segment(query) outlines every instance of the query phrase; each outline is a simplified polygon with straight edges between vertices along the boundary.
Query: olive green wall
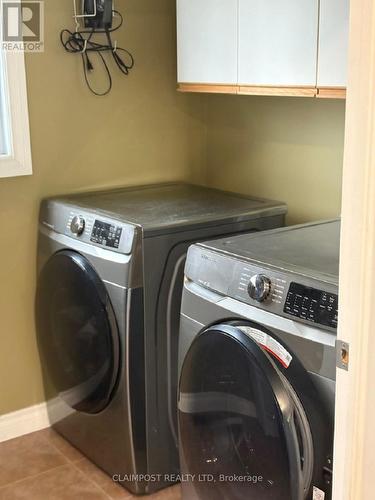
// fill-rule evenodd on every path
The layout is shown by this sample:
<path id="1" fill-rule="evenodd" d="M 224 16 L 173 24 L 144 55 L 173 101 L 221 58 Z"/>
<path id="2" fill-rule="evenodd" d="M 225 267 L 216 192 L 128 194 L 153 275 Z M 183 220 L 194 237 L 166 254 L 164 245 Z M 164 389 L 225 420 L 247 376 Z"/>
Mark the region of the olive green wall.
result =
<path id="1" fill-rule="evenodd" d="M 340 213 L 344 130 L 345 102 L 333 100 L 322 100 L 307 98 L 288 98 L 213 95 L 207 97 L 207 152 L 206 183 L 213 186 L 249 194 L 283 200 L 287 202 L 289 207 L 288 223 L 302 222 L 333 217 Z"/>
<path id="2" fill-rule="evenodd" d="M 80 57 L 64 53 L 59 43 L 59 32 L 64 27 L 73 27 L 71 1 L 49 0 L 45 2 L 46 12 L 46 53 L 27 55 L 27 71 L 34 174 L 27 178 L 0 179 L 0 311 L 1 318 L 0 373 L 0 415 L 44 400 L 43 387 L 35 337 L 33 312 L 38 204 L 42 197 L 59 193 L 100 187 L 178 179 L 188 179 L 227 189 L 286 200 L 290 207 L 289 222 L 334 216 L 339 212 L 344 114 L 344 104 L 340 102 L 282 98 L 183 95 L 176 93 L 175 40 L 175 0 L 128 0 L 117 5 L 126 16 L 127 28 L 118 35 L 118 43 L 133 50 L 137 66 L 128 78 L 120 76 L 114 67 L 114 89 L 110 96 L 103 98 L 92 97 L 83 83 Z"/>
<path id="3" fill-rule="evenodd" d="M 195 172 L 189 167 L 193 164 L 199 177 L 203 153 L 204 136 L 199 96 L 184 96 L 176 93 L 175 42 L 175 0 L 129 0 L 117 2 L 117 6 L 126 16 L 126 27 L 117 37 L 118 43 L 134 51 L 136 67 L 129 77 L 122 77 L 113 67 L 114 85 L 112 95 L 98 99 L 89 93 L 83 82 L 80 56 L 65 53 L 59 43 L 59 32 L 64 27 L 73 27 L 72 2 L 65 0 L 49 0 L 45 2 L 46 14 L 46 52 L 26 56 L 34 175 L 29 177 L 6 179 L 0 179 L 0 310 L 1 323 L 0 368 L 0 414 L 28 406 L 43 400 L 43 389 L 34 331 L 33 302 L 35 283 L 35 265 L 38 203 L 43 196 L 98 187 L 188 178 Z"/>

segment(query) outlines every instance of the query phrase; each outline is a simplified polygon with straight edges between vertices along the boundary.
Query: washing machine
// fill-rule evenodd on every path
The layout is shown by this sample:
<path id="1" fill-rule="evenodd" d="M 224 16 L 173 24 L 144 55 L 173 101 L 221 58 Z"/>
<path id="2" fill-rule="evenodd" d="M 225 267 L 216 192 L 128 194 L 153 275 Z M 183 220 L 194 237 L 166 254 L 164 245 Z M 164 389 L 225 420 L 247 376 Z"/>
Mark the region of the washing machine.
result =
<path id="1" fill-rule="evenodd" d="M 286 207 L 283 203 L 257 199 L 186 184 L 173 183 L 63 196 L 44 200 L 40 209 L 36 306 L 36 326 L 50 422 L 54 428 L 95 463 L 133 492 L 138 494 L 149 493 L 174 481 L 179 469 L 177 445 L 177 382 L 178 328 L 184 264 L 188 247 L 193 242 L 222 235 L 246 231 L 258 231 L 283 225 Z"/>
<path id="2" fill-rule="evenodd" d="M 183 500 L 280 500 L 331 499 L 336 354 L 335 347 L 338 312 L 339 220 L 318 223 L 273 230 L 251 235 L 241 235 L 191 246 L 188 254 L 181 312 L 178 405 Z"/>

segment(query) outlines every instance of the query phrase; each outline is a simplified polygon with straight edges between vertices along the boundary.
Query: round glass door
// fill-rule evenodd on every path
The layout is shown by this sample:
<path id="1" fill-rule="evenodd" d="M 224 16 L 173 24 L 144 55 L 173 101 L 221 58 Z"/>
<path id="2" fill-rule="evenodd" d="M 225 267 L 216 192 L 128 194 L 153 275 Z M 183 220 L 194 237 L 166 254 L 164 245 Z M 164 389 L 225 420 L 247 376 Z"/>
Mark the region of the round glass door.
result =
<path id="1" fill-rule="evenodd" d="M 95 413 L 100 411 L 108 404 L 116 382 L 119 364 L 119 337 L 114 312 L 105 287 L 94 269 L 84 257 L 74 251 L 62 251 L 52 256 L 42 270 L 38 280 L 36 299 L 36 318 L 38 341 L 45 371 L 55 390 L 64 401 L 72 408 L 82 412 Z"/>
<path id="2" fill-rule="evenodd" d="M 180 380 L 179 403 L 180 454 L 183 472 L 194 475 L 194 488 L 198 497 L 207 500 L 230 499 L 268 500 L 272 498 L 279 500 L 301 500 L 305 497 L 301 459 L 301 441 L 295 406 L 282 379 L 268 357 L 257 344 L 237 328 L 222 325 L 207 330 L 195 339 L 185 359 Z"/>

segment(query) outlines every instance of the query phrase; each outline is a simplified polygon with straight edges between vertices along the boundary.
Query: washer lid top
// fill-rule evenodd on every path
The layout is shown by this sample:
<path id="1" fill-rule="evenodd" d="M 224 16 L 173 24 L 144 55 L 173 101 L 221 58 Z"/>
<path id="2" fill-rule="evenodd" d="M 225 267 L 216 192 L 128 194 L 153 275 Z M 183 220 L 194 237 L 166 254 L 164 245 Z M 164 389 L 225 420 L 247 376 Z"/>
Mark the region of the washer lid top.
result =
<path id="1" fill-rule="evenodd" d="M 253 234 L 245 234 L 229 238 L 212 241 L 202 244 L 206 247 L 262 264 L 266 267 L 270 266 L 318 279 L 328 280 L 335 284 L 338 284 L 339 265 L 340 219 L 290 227 Z"/>
<path id="2" fill-rule="evenodd" d="M 170 183 L 85 193 L 51 199 L 50 202 L 56 202 L 93 211 L 127 222 L 143 227 L 143 231 L 160 232 L 170 231 L 174 229 L 199 226 L 203 224 L 231 223 L 245 221 L 266 216 L 285 214 L 287 209 L 284 203 L 221 191 L 204 187 L 180 183 Z"/>

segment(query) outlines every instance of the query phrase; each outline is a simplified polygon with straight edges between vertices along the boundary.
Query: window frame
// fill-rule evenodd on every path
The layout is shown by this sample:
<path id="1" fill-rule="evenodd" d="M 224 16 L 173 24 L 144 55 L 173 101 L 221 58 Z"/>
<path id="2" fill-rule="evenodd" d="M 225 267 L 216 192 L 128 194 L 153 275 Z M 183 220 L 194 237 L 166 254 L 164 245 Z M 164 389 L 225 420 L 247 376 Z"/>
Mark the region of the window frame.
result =
<path id="1" fill-rule="evenodd" d="M 7 177 L 23 176 L 32 174 L 32 164 L 30 134 L 27 93 L 25 63 L 24 52 L 17 52 L 3 51 L 0 55 L 4 56 L 3 60 L 4 62 L 5 100 L 7 103 L 10 134 L 10 155 L 0 155 L 0 178 Z"/>

